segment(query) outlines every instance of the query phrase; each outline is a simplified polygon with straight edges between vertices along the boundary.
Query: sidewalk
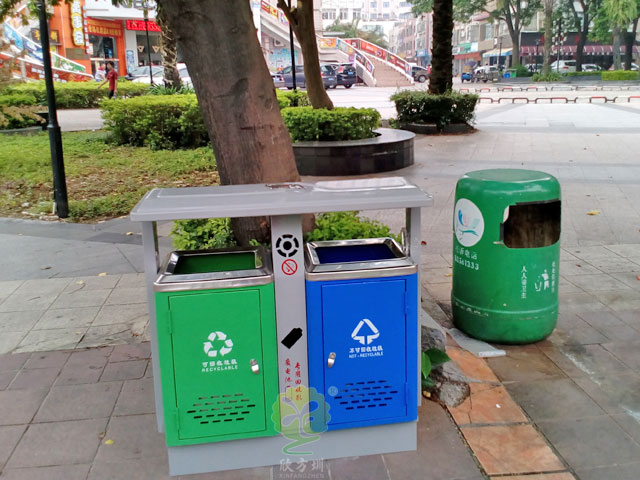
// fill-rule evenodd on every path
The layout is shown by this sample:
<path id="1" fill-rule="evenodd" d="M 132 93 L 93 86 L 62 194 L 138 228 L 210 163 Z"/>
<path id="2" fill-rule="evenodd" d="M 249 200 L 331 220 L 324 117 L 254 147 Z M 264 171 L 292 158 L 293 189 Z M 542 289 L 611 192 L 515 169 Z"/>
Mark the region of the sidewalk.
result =
<path id="1" fill-rule="evenodd" d="M 435 206 L 423 212 L 423 281 L 429 313 L 442 324 L 450 322 L 451 215 L 456 181 L 466 171 L 487 168 L 536 168 L 558 176 L 563 188 L 563 211 L 560 297 L 561 313 L 557 330 L 546 340 L 533 345 L 505 347 L 508 356 L 484 361 L 451 347 L 450 353 L 472 381 L 472 399 L 448 412 L 431 402 L 424 402 L 420 412 L 418 452 L 328 461 L 322 478 L 465 480 L 496 478 L 515 480 L 637 480 L 640 476 L 640 279 L 640 190 L 639 135 L 615 131 L 615 124 L 597 134 L 580 121 L 585 111 L 566 105 L 561 124 L 534 125 L 543 106 L 491 106 L 494 121 L 502 111 L 521 123 L 502 132 L 496 123 L 470 136 L 418 137 L 415 142 L 416 165 L 398 172 L 434 195 Z M 0 479 L 166 479 L 167 466 L 162 436 L 155 432 L 146 332 L 145 298 L 141 275 L 141 251 L 138 227 L 124 219 L 93 226 L 11 220 L 0 220 L 4 267 L 0 272 L 0 348 L 7 353 L 0 358 L 0 424 Z M 238 478 L 283 478 L 278 467 L 189 477 L 207 479 Z M 393 211 L 371 214 L 398 229 L 404 217 Z M 171 243 L 163 236 L 164 252 Z M 594 105 L 594 112 L 610 108 Z"/>

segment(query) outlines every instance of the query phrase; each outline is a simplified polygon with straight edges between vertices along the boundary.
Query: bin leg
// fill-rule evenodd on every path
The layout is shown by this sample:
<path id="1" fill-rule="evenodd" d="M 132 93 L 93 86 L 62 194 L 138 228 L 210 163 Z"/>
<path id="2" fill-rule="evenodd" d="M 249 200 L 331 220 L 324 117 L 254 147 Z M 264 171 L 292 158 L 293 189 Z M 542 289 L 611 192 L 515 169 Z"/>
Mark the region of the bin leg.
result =
<path id="1" fill-rule="evenodd" d="M 406 219 L 407 239 L 409 247 L 409 253 L 411 258 L 417 266 L 417 301 L 416 312 L 418 312 L 418 320 L 421 316 L 421 294 L 422 290 L 421 275 L 421 267 L 420 263 L 421 257 L 421 208 L 406 208 Z M 417 391 L 418 399 L 418 405 L 421 405 L 422 400 L 421 375 L 421 356 L 419 353 L 417 360 L 417 369 L 418 375 L 416 380 L 418 385 Z M 417 335 L 418 347 L 417 351 L 421 353 L 421 322 L 417 321 Z"/>
<path id="2" fill-rule="evenodd" d="M 149 329 L 151 352 L 151 359 L 153 375 L 154 390 L 157 424 L 159 432 L 164 432 L 164 416 L 162 400 L 161 381 L 158 351 L 157 326 L 156 320 L 155 301 L 153 288 L 153 284 L 157 277 L 159 270 L 159 254 L 156 222 L 142 222 L 142 237 L 146 287 L 147 287 L 147 300 L 149 319 Z"/>

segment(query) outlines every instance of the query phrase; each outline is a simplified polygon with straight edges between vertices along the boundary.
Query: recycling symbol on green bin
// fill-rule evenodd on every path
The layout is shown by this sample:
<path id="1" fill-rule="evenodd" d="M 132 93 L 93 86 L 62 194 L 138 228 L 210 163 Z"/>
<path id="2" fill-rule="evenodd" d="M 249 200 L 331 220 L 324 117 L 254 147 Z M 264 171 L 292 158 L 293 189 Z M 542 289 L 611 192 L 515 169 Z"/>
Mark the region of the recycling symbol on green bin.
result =
<path id="1" fill-rule="evenodd" d="M 204 352 L 210 357 L 217 357 L 219 352 L 220 356 L 224 356 L 231 352 L 233 347 L 233 342 L 224 332 L 216 331 L 209 334 L 208 341 L 204 342 Z"/>

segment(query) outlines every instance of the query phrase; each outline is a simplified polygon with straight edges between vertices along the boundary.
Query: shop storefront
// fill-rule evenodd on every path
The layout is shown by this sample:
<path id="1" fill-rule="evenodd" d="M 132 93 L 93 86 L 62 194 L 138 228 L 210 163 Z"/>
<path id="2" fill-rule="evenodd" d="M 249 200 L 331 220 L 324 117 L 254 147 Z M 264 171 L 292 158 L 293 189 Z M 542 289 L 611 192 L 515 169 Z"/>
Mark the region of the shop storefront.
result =
<path id="1" fill-rule="evenodd" d="M 125 43 L 123 26 L 121 21 L 116 21 L 88 18 L 87 23 L 88 43 L 87 50 L 90 57 L 92 71 L 93 75 L 100 67 L 100 65 L 108 61 L 114 61 L 116 69 L 120 74 L 126 74 L 126 69 L 124 64 L 125 54 L 124 42 Z"/>
<path id="2" fill-rule="evenodd" d="M 149 38 L 149 45 L 147 45 L 147 31 L 144 20 L 126 20 L 125 24 L 127 32 L 126 34 L 127 40 L 126 48 L 127 52 L 127 62 L 135 64 L 132 66 L 149 66 L 149 59 L 152 65 L 162 65 L 162 57 L 160 33 L 160 27 L 152 20 L 147 21 Z"/>

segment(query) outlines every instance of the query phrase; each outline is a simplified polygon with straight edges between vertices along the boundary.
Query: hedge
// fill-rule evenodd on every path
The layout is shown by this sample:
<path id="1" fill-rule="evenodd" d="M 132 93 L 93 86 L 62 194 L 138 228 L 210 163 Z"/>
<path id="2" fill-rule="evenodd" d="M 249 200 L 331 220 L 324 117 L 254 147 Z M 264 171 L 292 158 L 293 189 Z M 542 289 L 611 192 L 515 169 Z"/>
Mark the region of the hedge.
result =
<path id="1" fill-rule="evenodd" d="M 555 72 L 551 72 L 547 74 L 539 73 L 537 73 L 533 75 L 533 81 L 536 82 L 554 82 L 561 81 L 565 78 L 560 74 Z"/>
<path id="2" fill-rule="evenodd" d="M 35 112 L 42 110 L 41 107 L 30 105 L 8 105 L 4 106 L 0 105 L 0 130 L 11 129 L 17 129 L 41 125 L 44 123 L 44 119 Z"/>
<path id="3" fill-rule="evenodd" d="M 605 71 L 601 72 L 603 81 L 637 81 L 639 78 L 639 72 L 637 71 L 615 70 L 617 71 Z"/>
<path id="4" fill-rule="evenodd" d="M 293 91 L 288 91 L 276 90 L 276 94 L 280 109 L 291 107 L 295 107 L 310 106 L 311 104 L 308 97 L 306 91 L 297 90 Z"/>
<path id="5" fill-rule="evenodd" d="M 0 107 L 7 106 L 28 106 L 36 105 L 36 98 L 32 95 L 19 93 L 21 94 L 0 94 Z"/>
<path id="6" fill-rule="evenodd" d="M 471 123 L 474 119 L 474 112 L 478 99 L 477 95 L 460 93 L 452 91 L 442 95 L 432 94 L 426 91 L 417 91 L 405 90 L 392 95 L 391 100 L 395 103 L 398 116 L 397 120 L 401 123 L 434 124 L 441 128 L 451 123 Z"/>
<path id="7" fill-rule="evenodd" d="M 108 97 L 108 89 L 106 84 L 98 90 L 98 82 L 70 82 L 68 83 L 56 83 L 55 86 L 57 107 L 61 109 L 75 109 L 98 108 L 101 101 Z M 17 84 L 7 87 L 1 93 L 2 95 L 13 94 L 23 94 L 35 97 L 37 105 L 47 105 L 46 92 L 44 81 Z M 121 79 L 118 83 L 118 89 L 117 93 L 118 97 L 131 97 L 143 95 L 147 93 L 149 89 L 148 85 L 141 83 L 135 83 Z"/>
<path id="8" fill-rule="evenodd" d="M 349 108 L 339 107 L 332 110 L 322 109 L 314 109 L 310 107 L 291 107 L 282 109 L 282 116 L 291 136 L 292 141 L 329 141 L 352 140 L 371 138 L 376 135 L 373 130 L 379 126 L 381 116 L 377 110 L 369 108 Z"/>
<path id="9" fill-rule="evenodd" d="M 152 149 L 164 149 L 191 148 L 203 146 L 209 144 L 209 139 L 195 94 L 187 95 L 162 95 L 102 101 L 100 105 L 105 123 L 105 129 L 110 132 L 110 140 L 121 145 L 148 146 Z"/>

